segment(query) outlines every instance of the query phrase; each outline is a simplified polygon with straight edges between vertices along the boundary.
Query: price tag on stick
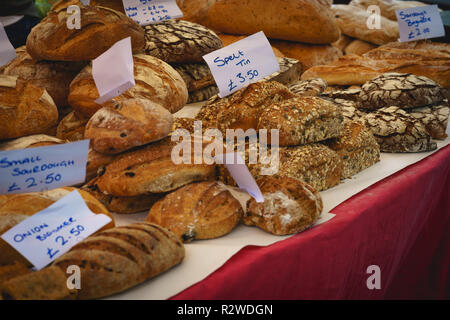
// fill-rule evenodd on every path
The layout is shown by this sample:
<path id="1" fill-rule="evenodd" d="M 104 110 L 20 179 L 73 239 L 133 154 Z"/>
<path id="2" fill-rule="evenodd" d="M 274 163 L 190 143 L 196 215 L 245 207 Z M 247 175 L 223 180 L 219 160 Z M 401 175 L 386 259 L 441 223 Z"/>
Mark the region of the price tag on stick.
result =
<path id="1" fill-rule="evenodd" d="M 183 17 L 183 13 L 177 5 L 176 0 L 123 0 L 124 9 L 127 16 L 133 19 L 139 24 L 143 26 L 156 23 L 167 20 Z"/>
<path id="2" fill-rule="evenodd" d="M 399 41 L 402 42 L 412 41 L 422 39 L 441 37 L 445 35 L 445 31 L 441 17 L 437 5 L 430 5 L 428 6 L 415 7 L 407 9 L 400 9 L 395 11 L 397 18 L 399 29 L 400 37 Z"/>
<path id="3" fill-rule="evenodd" d="M 0 67 L 5 65 L 15 58 L 17 56 L 14 48 L 10 41 L 4 28 L 1 22 L 0 24 Z"/>
<path id="4" fill-rule="evenodd" d="M 232 176 L 240 189 L 244 190 L 250 195 L 259 203 L 264 202 L 264 198 L 257 184 L 241 156 L 239 152 L 229 153 L 218 155 L 216 157 L 217 163 L 224 164 L 229 172 Z"/>
<path id="5" fill-rule="evenodd" d="M 279 64 L 274 54 L 269 42 L 263 32 L 261 31 L 257 33 L 223 48 L 215 51 L 203 56 L 211 71 L 217 85 L 220 91 L 219 96 L 224 97 L 259 80 L 276 72 L 280 69 Z"/>
<path id="6" fill-rule="evenodd" d="M 111 222 L 111 218 L 103 214 L 95 214 L 89 209 L 78 191 L 74 191 L 51 205 L 47 208 L 33 215 L 7 231 L 0 236 L 34 265 L 38 271 L 66 252 L 75 245 L 107 224 Z"/>
<path id="7" fill-rule="evenodd" d="M 86 167 L 89 145 L 89 140 L 85 140 L 66 144 L 7 151 L 0 151 L 0 194 L 8 194 L 37 192 L 60 187 L 74 185 L 85 181 Z"/>
<path id="8" fill-rule="evenodd" d="M 95 102 L 101 104 L 112 99 L 121 94 L 135 85 L 134 72 L 134 65 L 131 42 L 131 37 L 127 37 L 117 42 L 109 49 L 92 61 L 92 75 L 100 96 Z"/>

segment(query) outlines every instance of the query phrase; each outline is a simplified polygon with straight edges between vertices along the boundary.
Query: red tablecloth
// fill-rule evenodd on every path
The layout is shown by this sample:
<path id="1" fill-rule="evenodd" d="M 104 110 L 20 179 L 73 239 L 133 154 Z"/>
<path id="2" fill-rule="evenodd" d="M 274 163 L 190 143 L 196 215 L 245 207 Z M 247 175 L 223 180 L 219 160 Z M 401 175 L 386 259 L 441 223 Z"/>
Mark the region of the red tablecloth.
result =
<path id="1" fill-rule="evenodd" d="M 361 192 L 332 210 L 337 216 L 330 221 L 285 240 L 266 247 L 248 246 L 239 251 L 220 268 L 205 279 L 176 295 L 172 299 L 360 299 L 450 298 L 450 145 L 423 160 L 404 169 Z M 381 271 L 381 289 L 368 290 L 366 282 L 371 275 L 366 272 L 369 265 L 378 265 Z"/>

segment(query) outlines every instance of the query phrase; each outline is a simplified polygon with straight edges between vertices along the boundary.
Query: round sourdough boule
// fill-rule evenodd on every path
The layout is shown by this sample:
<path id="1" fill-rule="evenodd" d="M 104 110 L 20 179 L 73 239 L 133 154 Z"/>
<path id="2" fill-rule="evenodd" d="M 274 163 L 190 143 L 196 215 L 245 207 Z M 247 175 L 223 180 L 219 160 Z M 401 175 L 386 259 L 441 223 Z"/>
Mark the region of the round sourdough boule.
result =
<path id="1" fill-rule="evenodd" d="M 152 101 L 161 105 L 172 113 L 175 113 L 184 107 L 188 99 L 188 91 L 185 83 L 180 74 L 168 64 L 157 58 L 143 54 L 133 55 L 134 67 L 134 73 L 136 85 L 113 99 L 120 100 L 136 98 L 140 98 Z M 111 101 L 106 102 L 104 105 L 97 104 L 95 100 L 100 97 L 92 75 L 92 66 L 87 66 L 79 73 L 71 83 L 68 99 L 69 103 L 74 109 L 87 117 L 91 117 L 95 112 L 104 106 L 110 105 Z"/>
<path id="2" fill-rule="evenodd" d="M 447 100 L 444 100 L 444 102 L 440 104 L 434 106 L 412 109 L 408 110 L 413 117 L 420 122 L 425 126 L 427 131 L 433 139 L 444 140 L 447 136 L 446 129 L 447 129 L 449 114 L 450 116 L 450 107 Z"/>
<path id="3" fill-rule="evenodd" d="M 364 109 L 370 110 L 374 110 L 386 107 L 395 106 L 400 108 L 407 109 L 424 106 L 440 102 L 445 99 L 442 87 L 432 80 L 423 76 L 418 76 L 408 73 L 404 74 L 398 73 L 385 73 L 367 82 L 361 87 L 361 91 L 359 97 L 359 106 Z"/>
<path id="4" fill-rule="evenodd" d="M 169 111 L 158 104 L 147 100 L 139 99 L 129 99 L 115 102 L 113 107 L 104 107 L 96 112 L 90 119 L 86 126 L 84 137 L 91 140 L 91 147 L 98 152 L 108 154 L 116 154 L 132 148 L 165 138 L 171 132 L 173 119 L 172 115 Z"/>
<path id="5" fill-rule="evenodd" d="M 73 15 L 66 10 L 50 11 L 46 17 L 37 25 L 33 28 L 27 38 L 27 50 L 32 57 L 38 60 L 67 61 L 86 61 L 94 59 L 107 50 L 118 41 L 131 36 L 131 41 L 133 53 L 138 53 L 142 52 L 145 44 L 144 33 L 141 27 L 133 20 L 124 14 L 108 8 L 89 6 L 82 6 L 80 9 L 80 15 L 81 29 L 68 29 L 67 22 Z"/>
<path id="6" fill-rule="evenodd" d="M 189 242 L 195 239 L 211 239 L 219 237 L 229 233 L 241 220 L 243 213 L 243 209 L 239 202 L 225 187 L 221 182 L 215 181 L 210 182 L 202 182 L 189 184 L 167 195 L 152 206 L 148 215 L 146 221 L 160 225 L 168 229 L 177 235 L 185 242 Z"/>
<path id="7" fill-rule="evenodd" d="M 0 75 L 0 121 L 1 125 L 0 136 L 0 140 L 7 139 L 16 138 L 29 135 L 44 133 L 57 125 L 58 117 L 58 110 L 52 99 L 45 89 L 35 85 L 28 81 L 20 79 L 16 76 L 12 76 Z"/>
<path id="8" fill-rule="evenodd" d="M 66 143 L 66 141 L 57 138 L 52 136 L 41 134 L 33 135 L 15 139 L 14 140 L 6 141 L 0 144 L 0 151 L 17 150 L 21 149 L 39 147 L 44 146 L 48 146 Z"/>
<path id="9" fill-rule="evenodd" d="M 59 123 L 56 130 L 56 137 L 67 140 L 72 141 L 78 141 L 84 139 L 84 133 L 86 125 L 89 119 L 86 117 L 74 111 L 72 111 L 63 118 Z"/>
<path id="10" fill-rule="evenodd" d="M 313 225 L 320 217 L 323 207 L 322 199 L 320 195 L 314 188 L 300 180 L 286 177 L 282 178 L 278 178 L 267 176 L 256 180 L 264 197 L 264 203 L 257 203 L 252 197 L 247 204 L 247 209 L 243 219 L 244 224 L 251 226 L 255 225 L 267 232 L 277 235 L 286 235 L 300 232 Z"/>
<path id="11" fill-rule="evenodd" d="M 193 63 L 204 62 L 203 56 L 211 52 L 222 48 L 222 42 L 218 36 L 211 30 L 201 25 L 192 22 L 181 20 L 169 20 L 158 23 L 144 26 L 146 44 L 145 49 L 146 54 L 156 57 L 168 63 Z"/>
<path id="12" fill-rule="evenodd" d="M 104 205 L 87 192 L 82 190 L 70 187 L 64 187 L 42 192 L 7 195 L 0 195 L 0 234 L 4 233 L 8 230 L 34 214 L 46 208 L 66 195 L 77 189 L 91 211 L 97 214 L 104 214 L 110 217 L 112 221 L 99 230 L 100 231 L 115 227 L 114 219 Z M 0 238 L 0 265 L 9 264 L 17 261 L 30 266 L 30 263 L 25 258 L 9 245 L 4 240 Z"/>
<path id="13" fill-rule="evenodd" d="M 302 80 L 295 82 L 288 86 L 289 90 L 294 93 L 301 96 L 317 96 L 323 92 L 324 92 L 327 87 L 327 85 L 326 81 L 320 78 L 312 78 L 314 79 Z"/>

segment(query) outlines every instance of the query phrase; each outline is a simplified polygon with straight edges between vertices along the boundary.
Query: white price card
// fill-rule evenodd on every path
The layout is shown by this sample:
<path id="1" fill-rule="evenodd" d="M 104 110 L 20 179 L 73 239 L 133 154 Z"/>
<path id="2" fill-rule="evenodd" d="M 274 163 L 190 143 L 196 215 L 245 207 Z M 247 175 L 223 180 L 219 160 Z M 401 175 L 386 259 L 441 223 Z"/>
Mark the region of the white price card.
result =
<path id="1" fill-rule="evenodd" d="M 95 214 L 89 209 L 78 191 L 74 191 L 57 201 L 45 209 L 33 215 L 7 231 L 0 236 L 35 266 L 38 271 L 43 268 L 54 260 L 71 249 L 76 244 L 97 231 L 107 224 L 111 222 L 111 218 L 103 214 Z"/>
<path id="2" fill-rule="evenodd" d="M 271 47 L 269 42 L 264 33 L 261 31 L 225 47 L 203 56 L 211 71 L 217 85 L 220 91 L 219 96 L 224 97 L 261 79 L 278 71 L 280 67 Z"/>
<path id="3" fill-rule="evenodd" d="M 7 151 L 0 151 L 0 194 L 8 194 L 37 192 L 56 188 L 60 187 L 74 185 L 85 181 L 86 167 L 89 145 L 89 139 L 71 143 L 33 148 Z"/>
<path id="4" fill-rule="evenodd" d="M 9 39 L 2 23 L 0 21 L 0 67 L 5 65 L 15 58 L 17 56 L 14 48 Z"/>
<path id="5" fill-rule="evenodd" d="M 143 26 L 156 23 L 167 20 L 183 17 L 183 13 L 177 5 L 176 0 L 123 0 L 124 9 L 127 16 L 131 18 L 136 21 L 139 25 Z"/>
<path id="6" fill-rule="evenodd" d="M 399 41 L 405 42 L 423 39 L 440 37 L 445 35 L 445 31 L 441 17 L 437 5 L 430 5 L 428 6 L 415 7 L 407 9 L 400 9 L 395 11 L 397 18 L 399 29 L 400 37 Z"/>
<path id="7" fill-rule="evenodd" d="M 101 104 L 112 99 L 121 94 L 135 85 L 134 72 L 134 65 L 131 42 L 131 37 L 127 37 L 117 42 L 109 49 L 92 61 L 92 75 L 100 96 L 95 102 Z"/>
<path id="8" fill-rule="evenodd" d="M 221 154 L 216 156 L 216 163 L 223 164 L 225 165 L 227 169 L 234 179 L 239 188 L 247 192 L 251 196 L 259 203 L 264 202 L 264 198 L 257 184 L 241 156 L 239 152 L 229 153 Z"/>

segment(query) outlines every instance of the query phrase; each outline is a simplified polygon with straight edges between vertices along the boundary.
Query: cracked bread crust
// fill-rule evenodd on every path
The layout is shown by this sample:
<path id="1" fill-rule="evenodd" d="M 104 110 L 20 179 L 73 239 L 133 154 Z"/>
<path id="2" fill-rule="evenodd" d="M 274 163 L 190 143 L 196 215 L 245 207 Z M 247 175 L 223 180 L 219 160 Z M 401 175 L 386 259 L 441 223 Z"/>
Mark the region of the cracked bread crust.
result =
<path id="1" fill-rule="evenodd" d="M 146 219 L 146 221 L 158 224 L 166 228 L 176 234 L 184 242 L 189 242 L 195 239 L 211 239 L 220 237 L 232 231 L 241 220 L 243 213 L 242 207 L 238 200 L 229 192 L 221 182 L 215 181 L 210 182 L 202 182 L 189 184 L 169 194 L 152 207 Z"/>
<path id="2" fill-rule="evenodd" d="M 446 132 L 450 111 L 450 107 L 446 99 L 443 104 L 427 107 L 413 109 L 409 110 L 411 115 L 417 120 L 421 122 L 425 127 L 427 131 L 433 139 L 444 140 L 447 136 Z"/>
<path id="3" fill-rule="evenodd" d="M 181 20 L 168 20 L 160 23 L 148 25 L 144 27 L 146 44 L 145 49 L 146 54 L 156 57 L 168 63 L 192 63 L 203 62 L 202 56 L 211 52 L 222 48 L 222 42 L 218 36 L 211 30 L 201 25 L 192 22 Z"/>
<path id="4" fill-rule="evenodd" d="M 185 82 L 189 93 L 204 88 L 208 87 L 215 84 L 214 79 L 210 70 L 206 63 L 191 63 L 189 64 L 183 64 L 173 65 L 173 67 L 181 76 Z"/>
<path id="5" fill-rule="evenodd" d="M 342 111 L 331 102 L 317 97 L 298 97 L 271 104 L 262 110 L 258 123 L 257 130 L 267 129 L 269 133 L 271 129 L 275 129 L 279 130 L 279 146 L 291 146 L 317 142 L 332 138 L 339 136 L 342 128 L 343 118 Z"/>
<path id="6" fill-rule="evenodd" d="M 264 203 L 258 203 L 252 198 L 247 204 L 247 209 L 243 220 L 244 224 L 251 226 L 255 225 L 267 232 L 277 235 L 286 235 L 300 232 L 311 226 L 317 221 L 321 214 L 323 207 L 322 199 L 320 195 L 314 188 L 298 179 L 290 178 L 284 178 L 264 177 L 256 180 L 264 197 Z"/>
<path id="7" fill-rule="evenodd" d="M 432 141 L 424 126 L 412 116 L 405 111 L 395 106 L 380 109 L 375 112 L 367 114 L 363 119 L 365 125 L 370 128 L 380 146 L 380 150 L 383 152 L 401 153 L 408 152 L 425 152 L 435 150 L 437 147 L 436 143 Z"/>
<path id="8" fill-rule="evenodd" d="M 405 109 L 424 106 L 440 102 L 445 99 L 442 87 L 437 84 L 432 80 L 423 76 L 417 76 L 412 74 L 390 73 L 385 73 L 365 83 L 361 88 L 361 92 L 359 97 L 360 101 L 360 108 L 370 110 L 374 110 L 386 107 L 395 106 Z"/>
<path id="9" fill-rule="evenodd" d="M 324 92 L 327 87 L 327 85 L 326 81 L 320 78 L 312 78 L 314 79 L 302 80 L 295 82 L 288 86 L 289 90 L 294 93 L 301 96 L 317 96 Z"/>

